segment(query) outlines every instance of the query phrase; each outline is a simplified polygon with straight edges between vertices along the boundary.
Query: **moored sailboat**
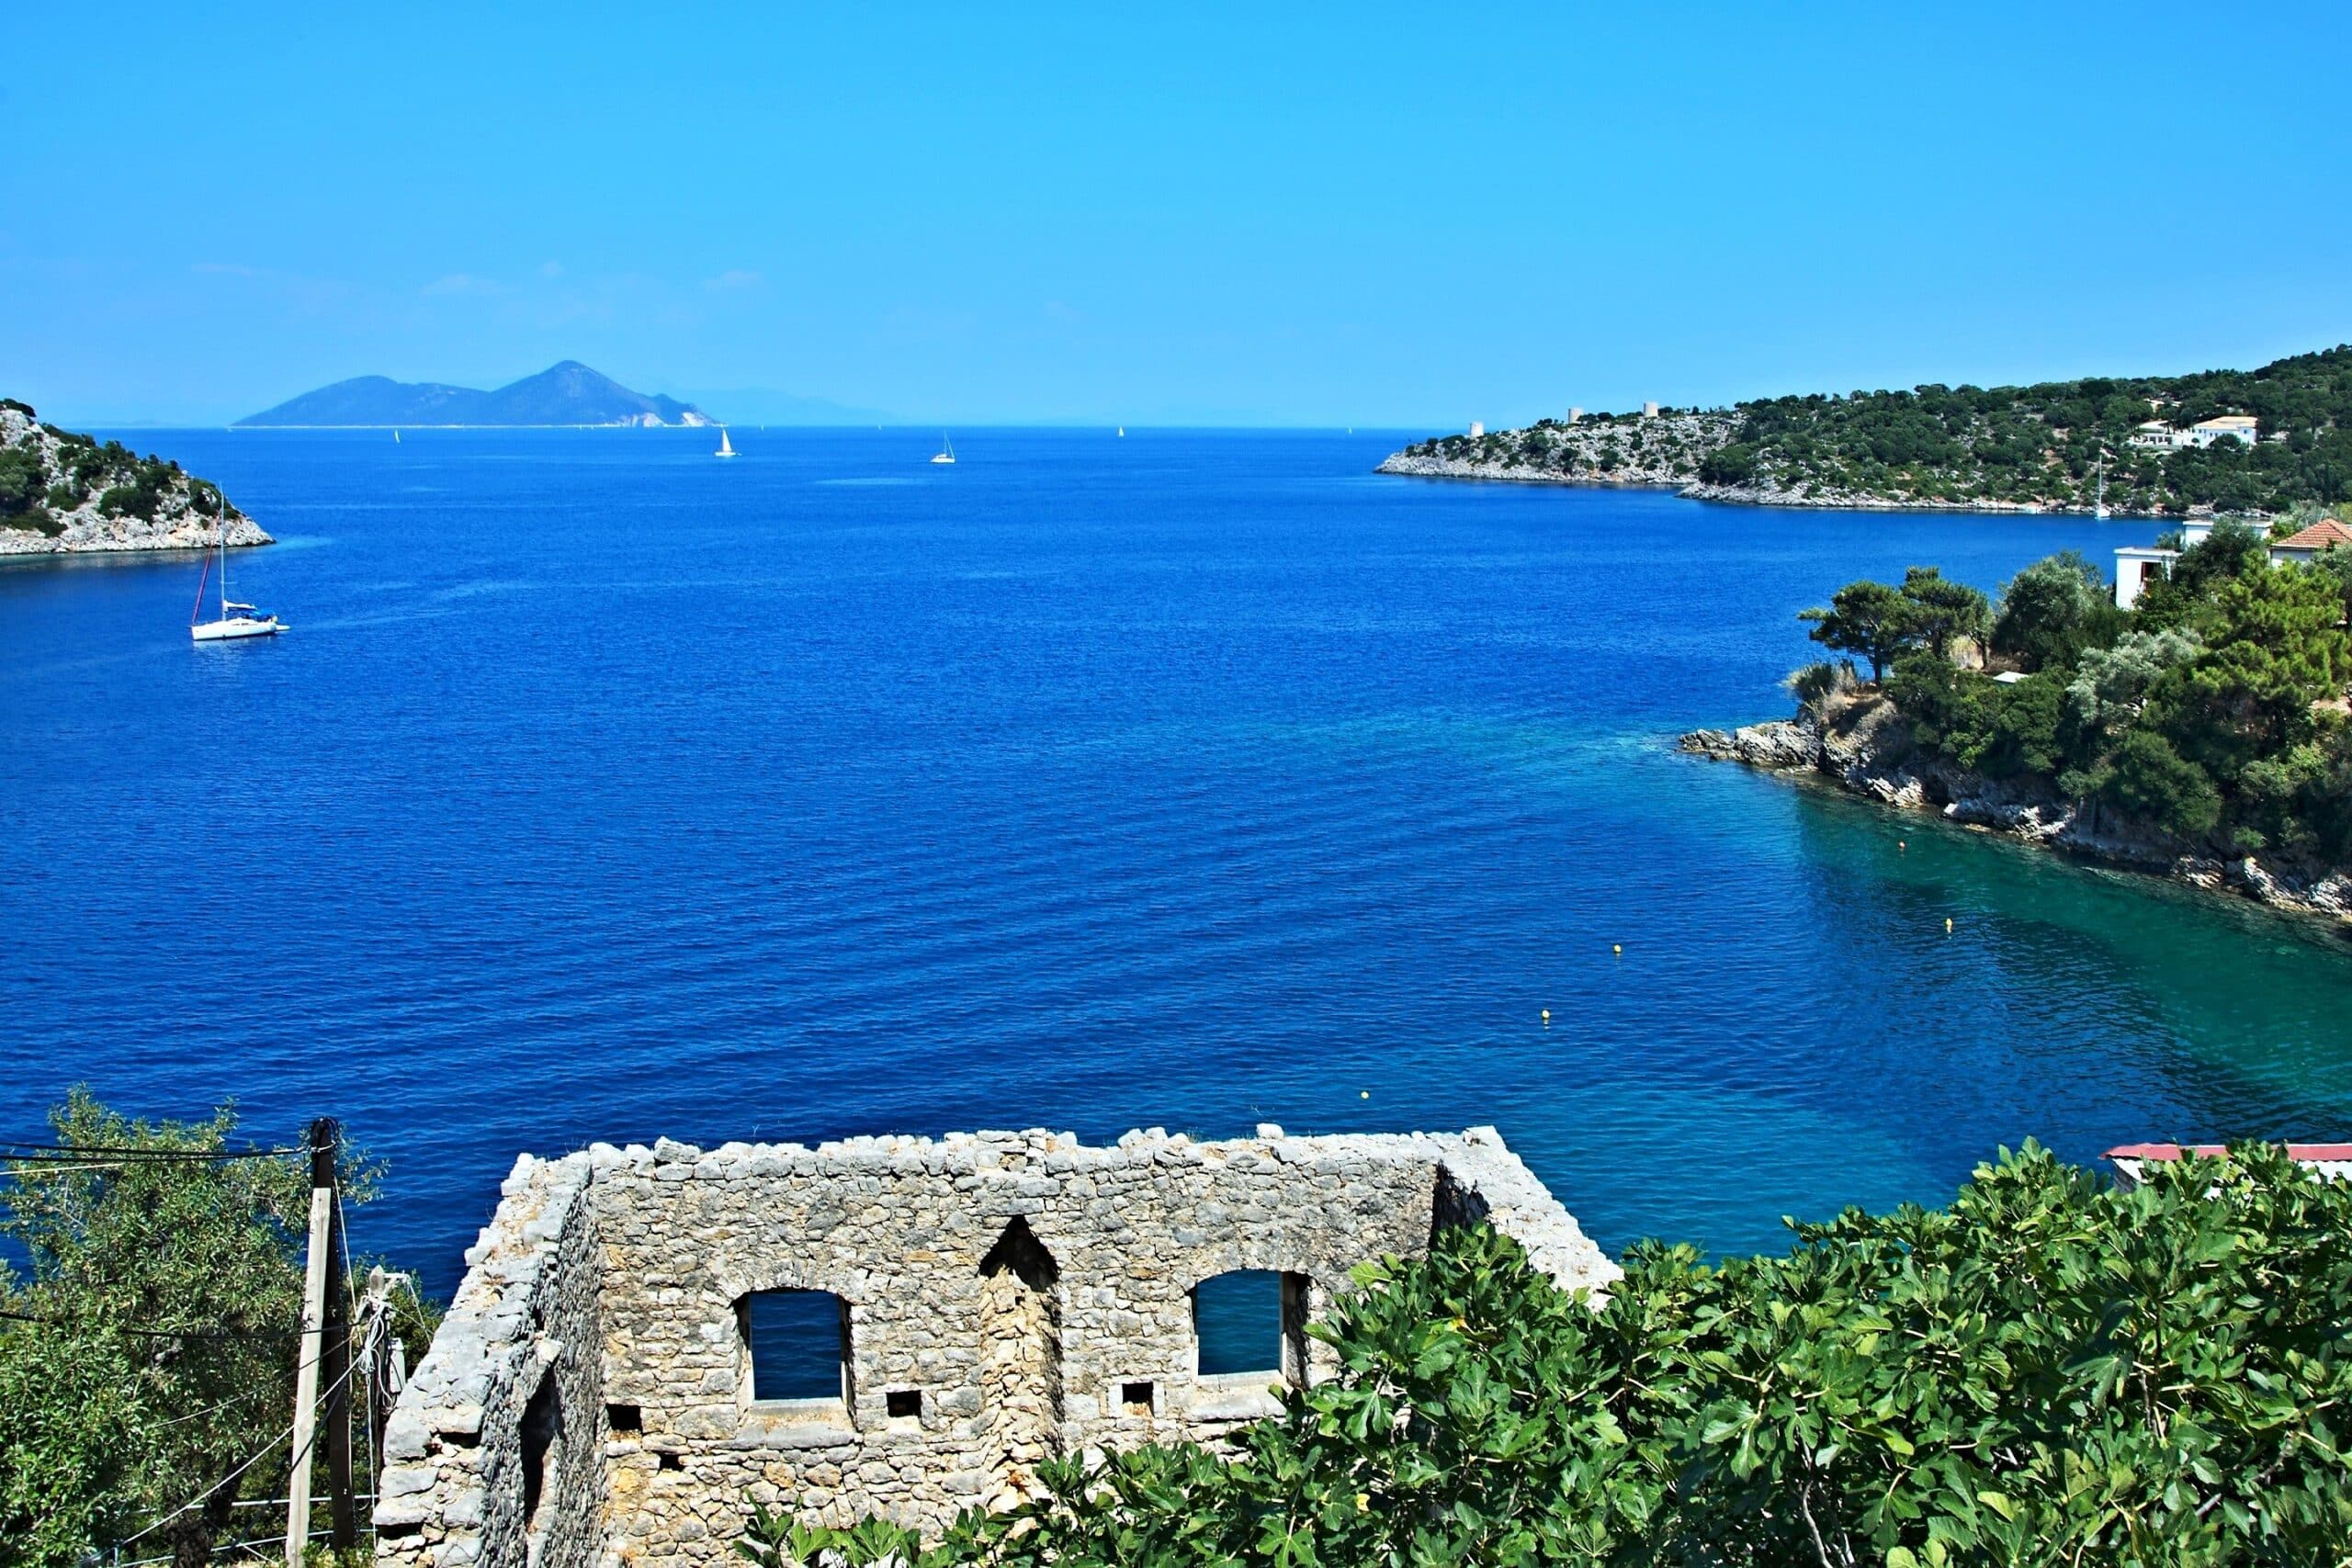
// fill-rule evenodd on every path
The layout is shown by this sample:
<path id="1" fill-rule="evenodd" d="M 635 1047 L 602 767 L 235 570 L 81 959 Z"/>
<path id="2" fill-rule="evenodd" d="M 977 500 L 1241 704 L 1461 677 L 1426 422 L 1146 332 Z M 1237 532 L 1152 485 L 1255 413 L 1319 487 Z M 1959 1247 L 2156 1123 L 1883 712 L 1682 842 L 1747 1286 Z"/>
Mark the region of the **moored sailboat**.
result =
<path id="1" fill-rule="evenodd" d="M 930 462 L 935 465 L 952 465 L 957 462 L 951 441 L 944 431 L 943 435 L 943 450 L 931 458 Z"/>
<path id="2" fill-rule="evenodd" d="M 206 575 L 200 575 L 198 590 L 191 619 L 191 638 L 198 642 L 274 636 L 288 628 L 276 615 L 259 613 L 254 605 L 228 599 L 225 532 L 227 506 L 223 500 L 220 515 L 216 519 L 216 539 L 219 555 L 219 606 L 217 618 L 211 621 L 200 620 L 204 587 L 212 565 L 210 553 L 206 556 Z"/>

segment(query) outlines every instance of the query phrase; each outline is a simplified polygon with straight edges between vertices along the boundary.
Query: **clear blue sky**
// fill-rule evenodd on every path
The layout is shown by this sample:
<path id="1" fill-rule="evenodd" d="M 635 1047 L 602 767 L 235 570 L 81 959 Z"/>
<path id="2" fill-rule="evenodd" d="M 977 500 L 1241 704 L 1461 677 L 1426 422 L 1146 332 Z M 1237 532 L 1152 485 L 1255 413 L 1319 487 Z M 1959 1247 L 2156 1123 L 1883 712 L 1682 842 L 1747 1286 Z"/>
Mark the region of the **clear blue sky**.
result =
<path id="1" fill-rule="evenodd" d="M 648 392 L 773 389 L 930 421 L 1086 421 L 1460 425 L 1517 422 L 1566 407 L 2252 363 L 2352 338 L 2352 8 L 2339 5 L 1368 6 L 831 6 L 560 8 L 16 6 L 0 39 L 0 389 L 65 422 L 218 422 L 362 372 L 491 386 L 576 356 Z"/>

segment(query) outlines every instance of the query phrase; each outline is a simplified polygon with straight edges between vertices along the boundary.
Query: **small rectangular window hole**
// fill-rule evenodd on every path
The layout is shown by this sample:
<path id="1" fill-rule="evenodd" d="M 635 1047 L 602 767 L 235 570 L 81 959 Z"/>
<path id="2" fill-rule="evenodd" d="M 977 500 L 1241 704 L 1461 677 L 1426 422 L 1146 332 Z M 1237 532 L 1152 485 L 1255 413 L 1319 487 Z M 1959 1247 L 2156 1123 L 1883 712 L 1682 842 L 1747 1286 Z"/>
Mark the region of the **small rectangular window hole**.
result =
<path id="1" fill-rule="evenodd" d="M 637 1404 L 611 1404 L 606 1406 L 610 1429 L 616 1433 L 637 1433 L 642 1430 L 641 1409 Z"/>
<path id="2" fill-rule="evenodd" d="M 659 1453 L 659 1469 L 666 1471 L 683 1471 L 683 1456 L 678 1453 L 665 1450 Z"/>
<path id="3" fill-rule="evenodd" d="M 922 1393 L 915 1390 L 892 1390 L 886 1393 L 886 1406 L 888 1416 L 895 1418 L 919 1417 L 922 1413 Z"/>
<path id="4" fill-rule="evenodd" d="M 1129 1382 L 1122 1383 L 1122 1404 L 1133 1411 L 1148 1414 L 1153 1409 L 1154 1385 L 1150 1381 L 1141 1382 Z"/>

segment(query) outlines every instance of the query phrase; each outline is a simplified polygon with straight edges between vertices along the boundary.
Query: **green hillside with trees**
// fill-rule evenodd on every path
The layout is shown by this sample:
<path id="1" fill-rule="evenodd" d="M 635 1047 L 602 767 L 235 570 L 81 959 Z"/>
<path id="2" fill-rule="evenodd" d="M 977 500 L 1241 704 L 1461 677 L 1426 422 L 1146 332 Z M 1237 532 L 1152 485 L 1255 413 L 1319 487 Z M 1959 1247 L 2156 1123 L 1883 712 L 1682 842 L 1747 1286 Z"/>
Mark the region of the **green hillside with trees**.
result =
<path id="1" fill-rule="evenodd" d="M 2104 377 L 2018 387 L 1943 386 L 1779 397 L 1713 411 L 1666 411 L 1657 419 L 1607 414 L 1415 444 L 1384 466 L 1391 470 L 1605 484 L 1633 473 L 1637 482 L 1679 484 L 1713 498 L 1801 504 L 2091 508 L 2104 459 L 2107 504 L 2117 513 L 2279 514 L 2295 503 L 2352 501 L 2352 344 L 2278 360 L 2252 371 L 2213 370 L 2172 377 Z M 2227 436 L 2208 447 L 2154 448 L 2131 445 L 2139 425 L 2155 420 L 2179 430 L 2227 413 L 2258 420 L 2252 446 Z"/>
<path id="2" fill-rule="evenodd" d="M 2334 864 L 2352 863 L 2352 737 L 2343 699 L 2352 681 L 2352 548 L 2327 549 L 2311 565 L 2272 566 L 2262 531 L 2227 522 L 2179 556 L 2170 578 L 2150 582 L 2132 612 L 2116 609 L 2100 572 L 2073 551 L 2031 565 L 2007 586 L 1998 604 L 1928 568 L 1914 568 L 1899 586 L 1863 580 L 1838 590 L 1828 605 L 1803 613 L 1815 641 L 1860 660 L 1907 724 L 1914 746 L 1988 779 L 2020 779 L 2175 840 L 2182 849 L 2228 854 L 2277 853 Z M 1850 698 L 1859 675 L 1853 663 L 1812 665 L 1791 678 L 1800 700 L 1818 713 Z M 2023 679 L 2005 682 L 1952 657 L 1965 644 Z"/>

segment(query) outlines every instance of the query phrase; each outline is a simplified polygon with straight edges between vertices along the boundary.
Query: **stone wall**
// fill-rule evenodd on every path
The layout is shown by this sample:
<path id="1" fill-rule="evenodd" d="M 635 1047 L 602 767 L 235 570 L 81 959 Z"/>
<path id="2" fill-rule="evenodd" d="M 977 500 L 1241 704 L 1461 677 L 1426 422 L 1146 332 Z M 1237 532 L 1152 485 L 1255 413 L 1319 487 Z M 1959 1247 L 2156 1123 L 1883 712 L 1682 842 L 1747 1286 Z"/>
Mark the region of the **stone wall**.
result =
<path id="1" fill-rule="evenodd" d="M 386 1425 L 384 1470 L 374 1516 L 382 1568 L 590 1568 L 602 1557 L 605 1430 L 595 1215 L 587 1196 L 593 1171 L 585 1155 L 551 1162 L 520 1156 L 492 1221 L 467 1254 L 469 1270 L 440 1328 Z"/>
<path id="2" fill-rule="evenodd" d="M 1438 1228 L 1483 1222 L 1515 1235 L 1564 1287 L 1604 1287 L 1618 1272 L 1494 1133 L 1293 1138 L 1269 1124 L 1253 1138 L 1205 1144 L 1152 1130 L 1099 1147 L 1044 1131 L 854 1140 L 820 1145 L 598 1146 L 557 1164 L 520 1164 L 442 1336 L 401 1404 L 380 1525 L 394 1528 L 380 1553 L 412 1564 L 574 1568 L 590 1551 L 631 1568 L 718 1568 L 754 1501 L 831 1524 L 877 1512 L 931 1530 L 963 1508 L 1023 1495 L 1041 1459 L 1160 1439 L 1214 1440 L 1279 1406 L 1273 1388 L 1329 1374 L 1328 1352 L 1302 1332 L 1366 1259 L 1422 1254 Z M 747 1326 L 752 1296 L 773 1291 L 826 1292 L 840 1299 L 845 1351 L 837 1396 L 759 1400 Z M 1203 1280 L 1238 1269 L 1282 1275 L 1279 1365 L 1223 1377 L 1201 1375 L 1192 1292 Z M 602 1473 L 551 1471 L 538 1515 L 525 1528 L 519 1485 L 535 1359 L 553 1366 L 564 1463 L 597 1445 Z M 571 1359 L 600 1327 L 601 1367 Z"/>

